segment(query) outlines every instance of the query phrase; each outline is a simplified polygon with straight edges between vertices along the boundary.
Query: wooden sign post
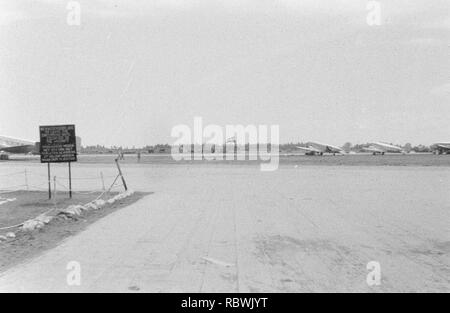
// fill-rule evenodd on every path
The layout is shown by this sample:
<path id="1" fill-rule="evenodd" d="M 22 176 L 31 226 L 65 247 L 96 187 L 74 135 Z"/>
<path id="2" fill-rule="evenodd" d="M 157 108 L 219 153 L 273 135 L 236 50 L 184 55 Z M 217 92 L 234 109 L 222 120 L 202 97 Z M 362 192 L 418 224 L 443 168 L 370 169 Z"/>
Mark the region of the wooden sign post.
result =
<path id="1" fill-rule="evenodd" d="M 48 163 L 48 185 L 49 191 L 48 189 L 49 193 L 49 199 L 51 199 L 51 178 L 50 163 Z"/>

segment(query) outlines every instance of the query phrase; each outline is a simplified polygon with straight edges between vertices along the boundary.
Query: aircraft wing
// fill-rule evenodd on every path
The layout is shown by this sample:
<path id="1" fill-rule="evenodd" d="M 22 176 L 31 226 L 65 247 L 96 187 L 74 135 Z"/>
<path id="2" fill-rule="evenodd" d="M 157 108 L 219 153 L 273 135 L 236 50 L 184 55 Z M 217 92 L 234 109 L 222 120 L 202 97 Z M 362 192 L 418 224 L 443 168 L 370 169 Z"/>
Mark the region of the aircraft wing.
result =
<path id="1" fill-rule="evenodd" d="M 404 150 L 400 147 L 389 144 L 382 142 L 375 142 L 377 143 L 373 143 L 373 146 L 377 147 L 378 149 L 383 150 L 386 152 L 391 151 L 400 151 Z"/>
<path id="2" fill-rule="evenodd" d="M 307 152 L 311 152 L 320 153 L 321 151 L 315 148 L 311 147 L 305 147 L 297 146 L 296 148 L 303 150 Z"/>
<path id="3" fill-rule="evenodd" d="M 26 154 L 31 152 L 34 151 L 35 147 L 34 145 L 27 145 L 25 146 L 4 147 L 0 147 L 0 151 L 1 151 L 14 154 Z"/>
<path id="4" fill-rule="evenodd" d="M 308 144 L 311 149 L 311 147 L 315 149 L 316 149 L 320 152 L 325 153 L 323 152 L 330 153 L 344 153 L 343 149 L 340 148 L 335 146 L 318 142 L 310 142 L 306 144 Z"/>
<path id="5" fill-rule="evenodd" d="M 330 145 L 327 145 L 327 149 L 332 152 L 334 152 L 343 153 L 343 149 L 339 147 Z"/>
<path id="6" fill-rule="evenodd" d="M 382 150 L 373 146 L 371 146 L 369 147 L 363 148 L 362 150 L 370 152 L 382 153 L 385 151 L 383 150 Z"/>
<path id="7" fill-rule="evenodd" d="M 449 149 L 450 151 L 450 144 L 438 144 L 437 147 L 444 149 Z"/>
<path id="8" fill-rule="evenodd" d="M 4 151 L 4 152 L 21 154 L 24 153 L 28 153 L 34 151 L 35 147 L 35 143 L 29 141 L 12 138 L 10 137 L 0 136 L 0 151 Z"/>

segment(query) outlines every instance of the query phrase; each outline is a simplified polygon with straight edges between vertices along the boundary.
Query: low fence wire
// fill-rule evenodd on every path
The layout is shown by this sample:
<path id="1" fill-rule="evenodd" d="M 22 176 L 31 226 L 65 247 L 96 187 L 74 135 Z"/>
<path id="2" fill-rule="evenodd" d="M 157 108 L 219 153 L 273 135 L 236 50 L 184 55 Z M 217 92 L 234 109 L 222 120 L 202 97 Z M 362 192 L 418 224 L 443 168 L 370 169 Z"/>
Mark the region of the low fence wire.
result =
<path id="1" fill-rule="evenodd" d="M 0 174 L 0 181 L 1 183 L 1 178 L 10 177 L 16 181 L 21 180 L 20 176 L 23 176 L 23 184 L 8 186 L 5 188 L 0 188 L 0 196 L 22 191 L 48 191 L 49 184 L 47 175 L 43 175 L 38 173 L 34 173 L 28 169 L 23 170 L 23 171 Z M 89 195 L 99 194 L 96 198 L 84 204 L 85 205 L 92 203 L 103 198 L 106 194 L 110 194 L 115 190 L 126 187 L 121 171 L 116 175 L 105 175 L 101 171 L 98 176 L 76 177 L 71 179 L 75 181 L 93 181 L 98 180 L 99 184 L 98 183 L 99 188 L 94 190 L 88 190 L 84 191 L 72 190 L 72 194 Z M 53 176 L 53 180 L 50 182 L 52 186 L 52 193 L 51 193 L 53 201 L 52 206 L 54 206 L 43 214 L 48 214 L 57 209 L 57 201 L 58 193 L 64 192 L 69 193 L 69 187 L 64 182 L 68 181 L 69 178 L 64 176 Z M 34 177 L 45 178 L 45 183 L 39 184 L 29 184 L 29 177 Z M 3 231 L 21 227 L 24 223 L 5 227 L 0 227 L 0 231 Z M 105 186 L 105 180 L 110 180 L 114 179 L 107 189 Z"/>

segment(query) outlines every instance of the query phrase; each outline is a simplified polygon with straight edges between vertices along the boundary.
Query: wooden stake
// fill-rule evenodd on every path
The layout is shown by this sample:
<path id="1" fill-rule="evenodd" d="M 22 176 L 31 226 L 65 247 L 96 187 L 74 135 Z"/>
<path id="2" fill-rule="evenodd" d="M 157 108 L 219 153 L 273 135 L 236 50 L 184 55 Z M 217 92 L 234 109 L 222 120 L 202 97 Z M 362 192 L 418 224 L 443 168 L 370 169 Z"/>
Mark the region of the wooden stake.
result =
<path id="1" fill-rule="evenodd" d="M 126 191 L 128 190 L 126 182 L 124 178 L 119 164 L 118 159 L 114 160 L 116 161 L 117 169 L 118 167 L 119 174 L 122 180 L 125 190 Z"/>

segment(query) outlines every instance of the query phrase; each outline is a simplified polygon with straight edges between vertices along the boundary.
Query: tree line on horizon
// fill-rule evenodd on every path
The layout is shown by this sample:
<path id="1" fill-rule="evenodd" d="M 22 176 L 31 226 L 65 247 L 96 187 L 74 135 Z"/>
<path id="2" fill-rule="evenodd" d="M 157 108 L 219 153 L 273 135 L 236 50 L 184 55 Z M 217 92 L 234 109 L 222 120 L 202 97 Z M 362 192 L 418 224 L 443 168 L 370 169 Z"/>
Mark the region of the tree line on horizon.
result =
<path id="1" fill-rule="evenodd" d="M 81 151 L 79 152 L 88 154 L 90 153 L 107 154 L 130 153 L 142 152 L 145 153 L 171 153 L 172 146 L 168 144 L 157 144 L 155 145 L 147 145 L 143 147 L 131 147 L 113 146 L 109 147 L 102 145 L 81 146 Z M 410 143 L 408 143 L 403 146 L 396 144 L 407 152 L 415 152 L 419 153 L 424 152 L 432 152 L 431 146 L 422 145 L 422 144 L 414 146 Z M 279 152 L 294 152 L 300 150 L 296 147 L 308 147 L 307 143 L 300 142 L 296 143 L 292 143 L 279 144 Z M 342 147 L 345 152 L 361 152 L 372 144 L 369 143 L 352 145 L 354 144 L 347 142 Z M 246 152 L 250 150 L 250 145 L 246 143 L 245 148 Z M 194 145 L 191 145 L 191 151 L 194 151 Z M 180 146 L 179 145 L 180 153 L 184 147 Z M 214 144 L 211 150 L 215 150 Z M 222 151 L 226 151 L 225 147 Z M 270 144 L 268 144 L 268 145 L 270 149 Z"/>

